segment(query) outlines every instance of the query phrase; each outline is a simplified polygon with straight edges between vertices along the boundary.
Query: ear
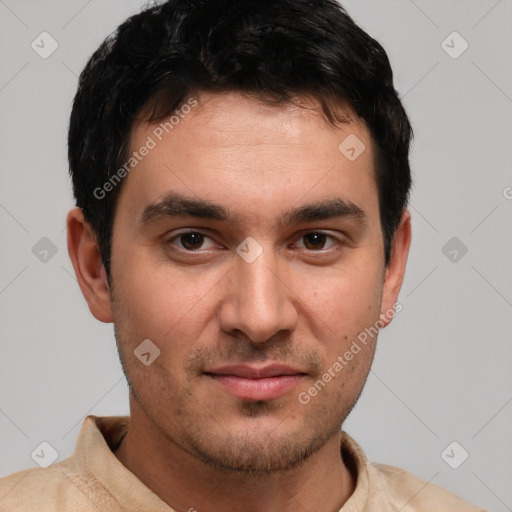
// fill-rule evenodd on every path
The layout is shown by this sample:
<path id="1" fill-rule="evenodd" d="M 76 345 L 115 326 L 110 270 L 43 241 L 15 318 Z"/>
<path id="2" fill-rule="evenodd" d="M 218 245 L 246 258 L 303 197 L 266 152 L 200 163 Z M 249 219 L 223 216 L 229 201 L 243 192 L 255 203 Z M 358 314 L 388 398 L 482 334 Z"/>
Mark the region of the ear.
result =
<path id="1" fill-rule="evenodd" d="M 113 322 L 110 298 L 110 291 L 105 269 L 101 259 L 100 253 L 95 234 L 91 226 L 85 221 L 81 208 L 75 208 L 67 214 L 67 242 L 68 252 L 73 265 L 78 284 L 93 316 L 100 321 L 106 323 Z"/>
<path id="2" fill-rule="evenodd" d="M 386 268 L 382 296 L 380 316 L 384 327 L 390 323 L 394 315 L 390 315 L 390 312 L 394 310 L 403 281 L 408 257 L 411 240 L 411 217 L 410 213 L 407 209 L 403 215 L 393 237 L 389 262 Z"/>

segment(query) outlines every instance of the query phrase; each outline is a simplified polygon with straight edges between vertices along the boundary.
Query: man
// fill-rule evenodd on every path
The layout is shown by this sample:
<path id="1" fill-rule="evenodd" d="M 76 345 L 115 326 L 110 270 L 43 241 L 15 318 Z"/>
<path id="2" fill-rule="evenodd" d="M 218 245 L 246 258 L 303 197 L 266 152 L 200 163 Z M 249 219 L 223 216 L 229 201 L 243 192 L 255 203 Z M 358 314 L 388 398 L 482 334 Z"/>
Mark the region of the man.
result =
<path id="1" fill-rule="evenodd" d="M 334 0 L 170 0 L 129 19 L 94 53 L 81 76 L 69 127 L 69 160 L 77 206 L 68 215 L 68 248 L 77 278 L 92 314 L 101 322 L 113 322 L 122 365 L 130 387 L 130 418 L 88 416 L 84 423 L 73 456 L 48 468 L 17 473 L 0 480 L 0 509 L 10 511 L 260 511 L 475 511 L 480 509 L 397 468 L 369 463 L 359 445 L 340 429 L 364 387 L 374 354 L 378 330 L 391 322 L 397 308 L 411 237 L 410 215 L 406 208 L 411 180 L 408 157 L 411 127 L 393 86 L 392 72 L 384 49 L 357 26 Z"/>

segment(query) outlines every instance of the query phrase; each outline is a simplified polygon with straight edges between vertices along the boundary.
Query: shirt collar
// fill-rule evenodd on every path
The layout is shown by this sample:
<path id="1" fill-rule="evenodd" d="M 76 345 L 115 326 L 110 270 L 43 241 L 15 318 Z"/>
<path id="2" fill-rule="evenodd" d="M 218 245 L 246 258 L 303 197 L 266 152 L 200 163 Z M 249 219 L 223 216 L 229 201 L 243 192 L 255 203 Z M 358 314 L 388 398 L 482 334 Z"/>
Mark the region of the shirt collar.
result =
<path id="1" fill-rule="evenodd" d="M 134 503 L 138 510 L 143 508 L 157 512 L 173 512 L 173 510 L 148 488 L 116 458 L 113 452 L 119 445 L 128 430 L 130 420 L 128 416 L 122 416 L 100 417 L 89 414 L 84 422 L 78 438 L 74 455 L 76 462 L 77 468 L 84 478 L 90 478 L 92 474 L 102 485 L 120 504 L 128 510 L 133 510 Z M 361 447 L 345 432 L 340 432 L 340 450 L 345 463 L 355 473 L 356 483 L 356 489 L 352 495 L 339 512 L 359 512 L 365 510 L 368 502 L 369 488 L 369 480 L 368 461 Z"/>
<path id="2" fill-rule="evenodd" d="M 156 512 L 173 512 L 173 510 L 146 486 L 116 458 L 112 450 L 116 448 L 128 430 L 129 422 L 129 417 L 125 416 L 111 417 L 100 417 L 89 415 L 84 422 L 76 444 L 75 456 L 77 468 L 83 478 L 88 479 L 92 477 L 99 481 L 102 485 L 125 510 L 149 510 Z"/>

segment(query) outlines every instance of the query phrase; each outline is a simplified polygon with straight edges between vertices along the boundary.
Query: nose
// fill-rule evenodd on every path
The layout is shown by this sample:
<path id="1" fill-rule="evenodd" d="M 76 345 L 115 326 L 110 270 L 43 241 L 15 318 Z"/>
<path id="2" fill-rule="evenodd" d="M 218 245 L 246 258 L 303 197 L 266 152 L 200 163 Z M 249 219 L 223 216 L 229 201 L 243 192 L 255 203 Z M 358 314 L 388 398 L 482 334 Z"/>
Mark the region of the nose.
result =
<path id="1" fill-rule="evenodd" d="M 224 332 L 237 336 L 243 334 L 255 343 L 262 343 L 269 340 L 278 334 L 289 333 L 295 329 L 298 319 L 298 314 L 296 306 L 296 296 L 292 290 L 293 284 L 284 264 L 279 264 L 271 250 L 266 250 L 254 261 L 250 264 L 237 256 L 234 266 L 228 277 L 226 297 L 220 309 L 220 327 Z"/>

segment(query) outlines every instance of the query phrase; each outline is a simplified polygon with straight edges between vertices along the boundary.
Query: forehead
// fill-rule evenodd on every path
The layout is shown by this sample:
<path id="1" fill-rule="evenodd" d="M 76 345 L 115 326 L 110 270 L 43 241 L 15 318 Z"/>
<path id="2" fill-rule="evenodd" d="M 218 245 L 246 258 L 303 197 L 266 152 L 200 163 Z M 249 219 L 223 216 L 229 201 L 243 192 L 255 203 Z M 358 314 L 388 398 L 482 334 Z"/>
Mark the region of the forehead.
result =
<path id="1" fill-rule="evenodd" d="M 229 204 L 231 210 L 242 210 L 249 214 L 252 206 L 269 211 L 276 207 L 296 203 L 306 196 L 312 200 L 321 200 L 330 195 L 338 197 L 346 195 L 348 200 L 370 201 L 377 198 L 371 137 L 364 123 L 358 121 L 349 110 L 345 116 L 352 116 L 350 122 L 334 126 L 325 120 L 318 102 L 311 99 L 303 100 L 301 105 L 287 103 L 279 106 L 266 104 L 256 99 L 234 93 L 218 94 L 204 94 L 188 98 L 176 112 L 161 121 L 153 123 L 140 122 L 134 127 L 130 140 L 129 155 L 145 153 L 125 179 L 121 196 L 129 196 L 132 205 L 141 208 L 172 191 Z"/>
<path id="2" fill-rule="evenodd" d="M 344 122 L 338 125 L 338 129 L 326 120 L 319 101 L 311 97 L 297 97 L 290 101 L 279 104 L 257 97 L 231 92 L 219 94 L 204 92 L 199 95 L 189 96 L 173 113 L 153 124 L 140 122 L 133 127 L 131 141 L 132 149 L 136 149 L 138 139 L 150 130 L 159 141 L 172 133 L 175 137 L 186 136 L 191 124 L 196 134 L 201 132 L 202 138 L 194 141 L 199 147 L 205 143 L 221 148 L 223 145 L 232 146 L 232 139 L 236 137 L 239 143 L 249 146 L 260 144 L 282 145 L 287 144 L 303 145 L 305 141 L 313 142 L 313 136 L 320 130 L 323 139 L 328 133 L 335 142 L 344 131 L 360 135 L 362 139 L 370 138 L 365 123 L 360 121 L 350 107 L 340 105 L 332 111 Z"/>

